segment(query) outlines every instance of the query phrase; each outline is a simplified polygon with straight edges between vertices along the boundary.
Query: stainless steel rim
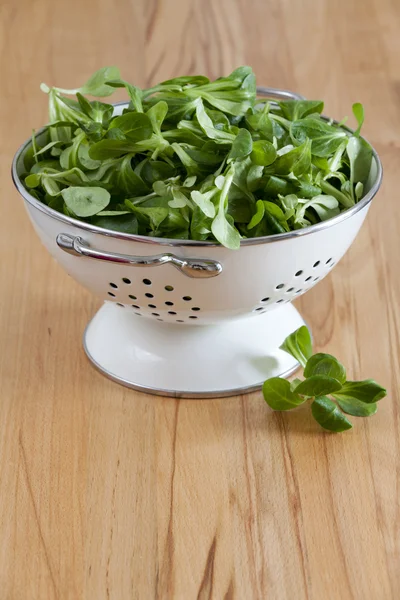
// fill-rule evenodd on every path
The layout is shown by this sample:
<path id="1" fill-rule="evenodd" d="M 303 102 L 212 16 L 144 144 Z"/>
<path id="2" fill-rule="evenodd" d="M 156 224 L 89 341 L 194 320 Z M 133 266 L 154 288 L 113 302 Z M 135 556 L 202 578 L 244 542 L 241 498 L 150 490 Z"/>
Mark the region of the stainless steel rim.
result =
<path id="1" fill-rule="evenodd" d="M 212 399 L 216 398 L 229 397 L 246 394 L 261 390 L 264 381 L 250 386 L 217 391 L 201 392 L 183 391 L 179 391 L 167 389 L 154 388 L 149 386 L 144 386 L 136 384 L 114 374 L 103 367 L 93 358 L 88 349 L 86 342 L 86 335 L 91 322 L 89 322 L 85 329 L 83 336 L 83 347 L 86 355 L 89 360 L 96 369 L 96 370 L 109 379 L 125 387 L 144 393 L 152 395 L 176 398 L 199 399 Z M 298 362 L 294 367 L 278 375 L 274 375 L 277 377 L 287 378 L 293 374 L 301 367 Z"/>
<path id="2" fill-rule="evenodd" d="M 59 221 L 76 227 L 84 231 L 108 237 L 137 242 L 177 247 L 221 247 L 219 243 L 207 241 L 183 240 L 151 237 L 132 234 L 125 234 L 115 231 L 101 228 L 64 215 L 50 208 L 32 196 L 23 185 L 17 173 L 17 163 L 20 156 L 31 143 L 30 137 L 18 149 L 13 159 L 11 171 L 13 181 L 15 186 L 25 201 L 38 210 Z M 303 236 L 318 232 L 338 224 L 351 217 L 367 206 L 372 200 L 381 186 L 383 171 L 381 161 L 375 149 L 371 146 L 377 167 L 377 177 L 372 187 L 362 200 L 350 208 L 333 218 L 299 230 L 262 237 L 241 240 L 241 247 L 259 245 Z M 289 95 L 303 98 L 290 92 L 282 91 L 282 96 L 287 99 Z M 268 88 L 257 88 L 260 93 L 265 94 Z M 43 127 L 36 132 L 38 136 L 47 129 Z M 127 102 L 115 103 L 115 106 L 121 106 Z M 350 132 L 354 132 L 350 129 L 346 128 Z"/>

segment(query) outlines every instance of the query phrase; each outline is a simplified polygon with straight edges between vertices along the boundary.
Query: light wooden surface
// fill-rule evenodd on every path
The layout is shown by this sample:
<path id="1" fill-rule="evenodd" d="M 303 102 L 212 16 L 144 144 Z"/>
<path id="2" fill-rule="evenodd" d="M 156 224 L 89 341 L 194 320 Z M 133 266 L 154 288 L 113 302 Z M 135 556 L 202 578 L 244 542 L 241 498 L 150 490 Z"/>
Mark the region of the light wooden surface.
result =
<path id="1" fill-rule="evenodd" d="M 3 0 L 0 6 L 1 137 L 0 340 L 0 600 L 196 600 L 304 600 L 384 600 L 400 598 L 400 450 L 399 446 L 400 272 L 400 69 L 400 4 L 392 0 L 158 0 L 105 1 Z M 382 157 L 385 182 L 353 247 L 331 275 L 297 303 L 313 330 L 317 348 L 340 356 L 353 377 L 373 377 L 388 387 L 390 393 L 372 419 L 357 421 L 353 431 L 340 435 L 323 434 L 306 411 L 283 415 L 271 413 L 259 393 L 231 399 L 197 401 L 154 398 L 130 391 L 106 380 L 88 365 L 81 346 L 82 330 L 99 303 L 71 279 L 50 258 L 34 234 L 10 179 L 10 162 L 16 147 L 47 118 L 46 99 L 37 86 L 41 81 L 70 88 L 84 81 L 97 67 L 117 63 L 127 78 L 143 86 L 180 74 L 205 73 L 215 78 L 242 64 L 252 64 L 260 84 L 293 89 L 310 98 L 326 99 L 326 113 L 339 118 L 350 112 L 352 102 L 362 100 L 367 114 L 365 133 Z"/>

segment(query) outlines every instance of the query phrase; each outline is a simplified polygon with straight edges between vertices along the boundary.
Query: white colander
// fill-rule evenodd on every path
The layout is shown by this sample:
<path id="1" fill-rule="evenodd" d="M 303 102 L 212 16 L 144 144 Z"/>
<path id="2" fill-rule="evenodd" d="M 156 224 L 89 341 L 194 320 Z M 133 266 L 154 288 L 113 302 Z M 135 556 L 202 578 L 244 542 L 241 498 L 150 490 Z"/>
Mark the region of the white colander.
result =
<path id="1" fill-rule="evenodd" d="M 84 347 L 87 355 L 97 368 L 109 377 L 132 388 L 157 394 L 181 397 L 210 397 L 234 395 L 259 388 L 266 377 L 288 376 L 299 364 L 278 348 L 284 337 L 305 323 L 290 301 L 307 291 L 326 276 L 350 246 L 364 221 L 372 199 L 380 187 L 383 170 L 375 150 L 364 197 L 357 205 L 334 218 L 301 230 L 266 237 L 242 240 L 240 250 L 232 251 L 214 243 L 153 238 L 102 229 L 60 214 L 32 197 L 23 186 L 19 176 L 24 172 L 23 157 L 31 143 L 28 139 L 16 153 L 12 167 L 14 182 L 24 201 L 34 227 L 44 245 L 69 274 L 105 302 L 87 327 L 84 336 Z M 260 94 L 275 98 L 302 98 L 293 93 L 259 87 Z M 43 129 L 38 135 L 38 142 L 46 134 Z M 121 112 L 125 104 L 116 106 L 116 112 Z"/>

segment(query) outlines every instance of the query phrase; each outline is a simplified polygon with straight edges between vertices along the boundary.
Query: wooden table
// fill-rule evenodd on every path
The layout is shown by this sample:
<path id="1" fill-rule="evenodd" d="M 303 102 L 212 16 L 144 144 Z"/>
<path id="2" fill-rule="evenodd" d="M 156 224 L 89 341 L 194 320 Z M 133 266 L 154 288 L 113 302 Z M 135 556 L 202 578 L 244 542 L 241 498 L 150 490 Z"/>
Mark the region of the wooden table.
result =
<path id="1" fill-rule="evenodd" d="M 109 2 L 3 0 L 1 7 L 1 183 L 0 424 L 0 600 L 144 600 L 161 599 L 316 600 L 337 599 L 384 600 L 400 598 L 400 475 L 399 450 L 400 268 L 399 255 L 400 89 L 400 5 L 390 0 L 302 0 L 145 0 Z M 339 118 L 351 112 L 351 103 L 360 100 L 365 104 L 367 119 L 364 132 L 382 156 L 385 173 L 383 186 L 353 247 L 331 275 L 296 304 L 314 331 L 317 349 L 339 355 L 354 378 L 373 377 L 388 387 L 389 394 L 373 418 L 357 421 L 353 431 L 340 435 L 324 434 L 310 418 L 308 410 L 283 415 L 270 412 L 259 393 L 228 399 L 201 401 L 155 398 L 122 388 L 95 372 L 85 358 L 81 344 L 82 329 L 100 304 L 53 263 L 34 233 L 10 178 L 10 161 L 18 145 L 47 118 L 46 98 L 39 90 L 40 81 L 71 88 L 83 82 L 98 66 L 118 64 L 126 78 L 144 86 L 180 74 L 205 73 L 214 78 L 242 64 L 252 65 L 261 84 L 296 90 L 311 98 L 326 98 L 326 113 Z"/>

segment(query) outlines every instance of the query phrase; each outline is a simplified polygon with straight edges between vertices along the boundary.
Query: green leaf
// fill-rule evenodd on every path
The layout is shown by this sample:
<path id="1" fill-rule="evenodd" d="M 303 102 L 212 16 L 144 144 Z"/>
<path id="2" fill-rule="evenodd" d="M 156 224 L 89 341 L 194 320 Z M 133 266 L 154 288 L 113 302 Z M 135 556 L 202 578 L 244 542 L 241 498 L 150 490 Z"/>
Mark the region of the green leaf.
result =
<path id="1" fill-rule="evenodd" d="M 140 196 L 149 192 L 150 188 L 142 179 L 139 175 L 136 174 L 132 168 L 132 155 L 128 155 L 121 160 L 117 173 L 117 185 L 123 192 L 132 196 Z"/>
<path id="2" fill-rule="evenodd" d="M 209 83 L 209 79 L 204 76 L 182 76 L 174 78 L 165 81 L 160 84 L 156 87 L 164 87 L 164 86 L 168 87 L 172 84 L 180 87 L 183 86 L 195 86 L 204 85 Z M 146 90 L 147 92 L 150 90 Z"/>
<path id="3" fill-rule="evenodd" d="M 266 140 L 272 141 L 274 133 L 273 132 L 273 125 L 271 120 L 268 114 L 270 106 L 268 102 L 259 110 L 255 109 L 254 114 L 246 115 L 246 122 L 249 127 L 253 130 L 260 133 Z"/>
<path id="4" fill-rule="evenodd" d="M 192 203 L 191 202 L 184 193 L 179 190 L 175 188 L 172 188 L 172 190 L 173 200 L 169 201 L 168 205 L 173 208 L 183 208 L 187 206 L 191 208 L 193 207 Z"/>
<path id="5" fill-rule="evenodd" d="M 305 399 L 300 397 L 299 395 L 291 390 L 290 382 L 285 379 L 274 377 L 276 378 L 271 378 L 265 381 L 262 388 L 265 401 L 272 409 L 281 411 L 290 410 L 297 407 L 305 402 Z"/>
<path id="6" fill-rule="evenodd" d="M 283 196 L 289 195 L 295 191 L 295 186 L 294 182 L 284 178 L 273 175 L 271 175 L 268 179 L 267 183 L 264 189 L 265 196 L 272 198 L 276 198 L 279 194 Z"/>
<path id="7" fill-rule="evenodd" d="M 360 200 L 362 198 L 364 189 L 364 185 L 360 182 L 357 182 L 354 189 L 355 196 L 356 198 L 356 202 Z"/>
<path id="8" fill-rule="evenodd" d="M 92 145 L 89 150 L 89 157 L 95 160 L 100 160 L 102 161 L 111 158 L 116 158 L 126 154 L 135 152 L 136 149 L 134 143 L 127 140 L 104 139 Z"/>
<path id="9" fill-rule="evenodd" d="M 261 189 L 263 184 L 263 180 L 262 180 L 264 168 L 259 165 L 252 165 L 248 171 L 246 179 L 248 190 L 252 193 L 259 189 Z"/>
<path id="10" fill-rule="evenodd" d="M 135 86 L 130 84 L 127 82 L 120 79 L 115 78 L 115 80 L 109 81 L 108 80 L 108 84 L 113 88 L 120 88 L 124 87 L 128 93 L 131 102 L 134 110 L 141 113 L 143 112 L 142 99 L 142 93 L 140 89 Z"/>
<path id="11" fill-rule="evenodd" d="M 203 212 L 207 217 L 214 218 L 216 213 L 214 204 L 212 203 L 211 199 L 215 194 L 217 190 L 210 190 L 212 191 L 202 193 L 196 190 L 191 192 L 191 197 L 193 201 Z"/>
<path id="12" fill-rule="evenodd" d="M 265 214 L 265 219 L 267 226 L 268 233 L 269 235 L 273 234 L 277 234 L 284 233 L 286 230 L 284 226 L 281 223 L 268 209 L 266 209 Z"/>
<path id="13" fill-rule="evenodd" d="M 357 121 L 358 125 L 357 129 L 354 133 L 355 137 L 359 137 L 362 126 L 364 122 L 364 108 L 362 104 L 360 103 L 354 103 L 352 107 L 353 113 Z"/>
<path id="14" fill-rule="evenodd" d="M 78 187 L 72 186 L 62 190 L 61 193 L 68 208 L 70 210 L 76 215 L 80 217 L 89 217 L 103 210 L 110 203 L 110 193 L 103 188 L 97 187 Z"/>
<path id="15" fill-rule="evenodd" d="M 104 228 L 130 234 L 138 234 L 138 224 L 136 216 L 132 213 L 126 214 L 125 211 L 117 211 L 113 212 L 109 211 L 102 211 L 97 215 L 91 218 L 91 222 L 93 225 Z"/>
<path id="16" fill-rule="evenodd" d="M 279 348 L 292 356 L 299 362 L 301 366 L 305 367 L 308 359 L 312 356 L 312 344 L 310 332 L 306 326 L 302 326 L 287 337 Z"/>
<path id="17" fill-rule="evenodd" d="M 135 168 L 135 172 L 140 175 L 144 182 L 151 186 L 157 181 L 164 180 L 174 177 L 176 173 L 176 169 L 168 163 L 161 161 L 145 160 L 139 173 Z"/>
<path id="18" fill-rule="evenodd" d="M 188 176 L 192 176 L 196 175 L 197 176 L 203 174 L 197 163 L 190 155 L 186 152 L 184 144 L 176 143 L 175 142 L 171 144 L 171 147 L 177 155 L 182 163 L 186 169 Z"/>
<path id="19" fill-rule="evenodd" d="M 305 217 L 307 209 L 313 208 L 317 214 L 321 221 L 326 220 L 335 216 L 340 213 L 338 200 L 332 196 L 326 195 L 319 195 L 305 202 L 300 199 L 296 211 L 295 222 L 301 224 L 310 222 Z M 310 218 L 309 212 L 308 214 L 308 218 Z"/>
<path id="20" fill-rule="evenodd" d="M 111 123 L 110 128 L 118 128 L 123 132 L 130 141 L 136 142 L 147 139 L 151 136 L 153 129 L 151 121 L 147 114 L 132 112 L 127 112 L 122 115 L 115 117 Z"/>
<path id="21" fill-rule="evenodd" d="M 346 371 L 344 366 L 332 355 L 323 353 L 317 353 L 310 357 L 307 362 L 304 372 L 304 376 L 308 378 L 314 375 L 325 375 L 333 378 L 337 380 L 343 385 L 346 381 Z"/>
<path id="22" fill-rule="evenodd" d="M 46 153 L 47 152 L 51 149 L 57 146 L 57 147 L 60 146 L 61 142 L 57 141 L 54 141 L 50 142 L 43 147 L 34 152 L 34 157 L 36 157 Z"/>
<path id="23" fill-rule="evenodd" d="M 266 140 L 260 140 L 253 143 L 253 149 L 251 153 L 251 159 L 254 164 L 262 166 L 267 166 L 272 164 L 275 160 L 277 156 L 276 150 L 272 143 Z"/>
<path id="24" fill-rule="evenodd" d="M 108 81 L 120 78 L 120 73 L 118 68 L 114 66 L 111 67 L 105 67 L 100 69 L 94 73 L 80 89 L 80 93 L 99 97 L 110 96 L 115 90 L 107 84 Z"/>
<path id="25" fill-rule="evenodd" d="M 192 239 L 197 240 L 205 240 L 211 232 L 211 218 L 207 217 L 201 209 L 196 205 L 193 211 L 190 227 L 190 232 Z"/>
<path id="26" fill-rule="evenodd" d="M 312 375 L 300 383 L 295 389 L 296 393 L 309 397 L 315 397 L 333 393 L 341 390 L 342 384 L 336 379 L 322 374 L 320 375 Z"/>
<path id="27" fill-rule="evenodd" d="M 57 211 L 61 213 L 63 212 L 65 204 L 63 199 L 61 195 L 56 196 L 52 197 L 48 204 L 48 206 L 52 209 Z"/>
<path id="28" fill-rule="evenodd" d="M 362 137 L 351 136 L 346 149 L 350 164 L 350 183 L 352 192 L 355 185 L 359 182 L 365 184 L 368 178 L 370 172 L 372 160 L 372 149 L 366 141 Z"/>
<path id="29" fill-rule="evenodd" d="M 168 208 L 159 206 L 149 207 L 136 206 L 129 200 L 125 200 L 125 204 L 139 217 L 145 218 L 145 220 L 148 220 L 150 224 L 153 231 L 157 229 L 161 224 L 168 216 L 169 212 Z"/>
<path id="30" fill-rule="evenodd" d="M 60 88 L 54 88 L 59 92 L 72 95 L 77 93 L 86 94 L 99 97 L 108 96 L 114 92 L 114 88 L 106 84 L 108 81 L 114 79 L 119 79 L 120 75 L 118 67 L 112 66 L 110 67 L 105 67 L 101 68 L 92 75 L 82 87 L 75 89 L 68 90 Z M 47 93 L 51 90 L 42 83 L 42 90 Z"/>
<path id="31" fill-rule="evenodd" d="M 348 419 L 342 413 L 334 402 L 328 398 L 323 396 L 315 399 L 312 404 L 311 407 L 312 414 L 315 420 L 326 430 L 334 432 L 341 432 L 352 428 L 352 425 Z"/>
<path id="32" fill-rule="evenodd" d="M 223 245 L 228 248 L 235 250 L 240 248 L 240 235 L 238 231 L 228 220 L 226 213 L 226 208 L 228 192 L 233 180 L 234 171 L 232 165 L 226 175 L 223 189 L 219 192 L 220 197 L 217 215 L 212 222 L 211 230 L 216 239 Z"/>
<path id="33" fill-rule="evenodd" d="M 90 102 L 83 96 L 78 91 L 77 96 L 79 104 L 83 112 L 91 119 L 96 123 L 102 126 L 107 127 L 113 115 L 114 108 L 113 105 L 104 103 L 98 101 L 94 101 Z"/>
<path id="34" fill-rule="evenodd" d="M 232 147 L 228 155 L 228 160 L 236 160 L 244 158 L 249 155 L 252 151 L 253 144 L 251 135 L 249 131 L 245 129 L 240 129 L 239 132 L 233 142 Z"/>
<path id="35" fill-rule="evenodd" d="M 301 175 L 309 170 L 311 165 L 311 141 L 307 138 L 303 143 L 282 155 L 278 156 L 273 166 L 276 174 L 281 175 L 289 175 L 291 172 L 297 176 Z"/>
<path id="36" fill-rule="evenodd" d="M 25 185 L 29 188 L 36 188 L 40 185 L 41 181 L 41 176 L 38 174 L 33 173 L 33 174 L 28 175 L 25 179 Z"/>
<path id="37" fill-rule="evenodd" d="M 79 145 L 78 152 L 78 161 L 81 167 L 88 170 L 93 170 L 97 169 L 102 165 L 101 161 L 93 160 L 89 155 L 89 145 L 83 143 Z M 65 159 L 68 154 L 65 154 L 66 150 L 63 153 Z M 71 151 L 71 146 L 67 150 Z M 61 163 L 61 156 L 60 161 Z"/>
<path id="38" fill-rule="evenodd" d="M 341 399 L 335 398 L 337 402 L 340 407 L 344 412 L 353 416 L 362 417 L 367 417 L 372 415 L 376 413 L 378 408 L 376 403 L 371 403 L 367 404 L 358 400 L 351 400 Z"/>
<path id="39" fill-rule="evenodd" d="M 319 184 L 322 190 L 325 194 L 330 195 L 336 198 L 340 204 L 346 208 L 349 208 L 354 205 L 354 201 L 350 194 L 344 193 L 343 191 L 339 190 L 327 181 L 322 180 Z"/>
<path id="40" fill-rule="evenodd" d="M 211 230 L 216 239 L 223 245 L 229 249 L 236 250 L 240 248 L 240 235 L 236 228 L 228 221 L 226 214 L 224 209 L 220 207 L 217 214 L 212 223 Z"/>
<path id="41" fill-rule="evenodd" d="M 197 104 L 196 111 L 196 116 L 198 121 L 201 128 L 208 137 L 217 141 L 229 142 L 233 142 L 235 138 L 233 134 L 225 132 L 215 128 L 213 123 L 211 119 L 206 112 L 203 103 L 199 97 Z"/>
<path id="42" fill-rule="evenodd" d="M 348 381 L 344 384 L 339 393 L 335 393 L 334 396 L 339 400 L 357 400 L 369 404 L 379 401 L 387 395 L 387 390 L 372 379 L 368 379 L 361 381 Z"/>
<path id="43" fill-rule="evenodd" d="M 182 185 L 184 187 L 190 188 L 191 187 L 196 183 L 196 176 L 190 176 L 185 179 Z"/>
<path id="44" fill-rule="evenodd" d="M 287 101 L 282 101 L 278 103 L 282 111 L 284 117 L 289 120 L 294 121 L 301 119 L 311 114 L 316 113 L 321 114 L 323 109 L 324 105 L 323 101 L 300 100 L 289 100 Z"/>
<path id="45" fill-rule="evenodd" d="M 264 216 L 265 210 L 264 203 L 261 199 L 256 202 L 256 212 L 253 216 L 249 224 L 248 225 L 248 229 L 250 230 L 260 223 Z"/>
<path id="46" fill-rule="evenodd" d="M 146 115 L 149 119 L 154 132 L 159 135 L 161 135 L 161 127 L 167 114 L 168 110 L 168 104 L 164 101 L 159 101 L 149 109 L 146 113 Z"/>
<path id="47" fill-rule="evenodd" d="M 347 138 L 346 132 L 335 126 L 329 124 L 323 120 L 310 117 L 296 121 L 291 124 L 290 132 L 293 139 L 298 143 L 303 144 L 307 139 L 311 140 L 311 153 L 316 156 L 321 157 L 326 157 L 332 155 Z"/>
<path id="48" fill-rule="evenodd" d="M 306 208 L 313 208 L 318 215 L 321 221 L 327 220 L 332 218 L 340 213 L 339 204 L 338 200 L 332 196 L 320 194 L 315 196 L 306 203 Z"/>
<path id="49" fill-rule="evenodd" d="M 41 179 L 41 182 L 46 193 L 50 196 L 56 196 L 60 194 L 60 188 L 56 180 L 53 179 L 45 175 L 43 175 Z"/>
<path id="50" fill-rule="evenodd" d="M 285 215 L 281 208 L 276 204 L 272 202 L 268 201 L 264 201 L 264 203 L 265 209 L 279 221 L 285 221 Z"/>

